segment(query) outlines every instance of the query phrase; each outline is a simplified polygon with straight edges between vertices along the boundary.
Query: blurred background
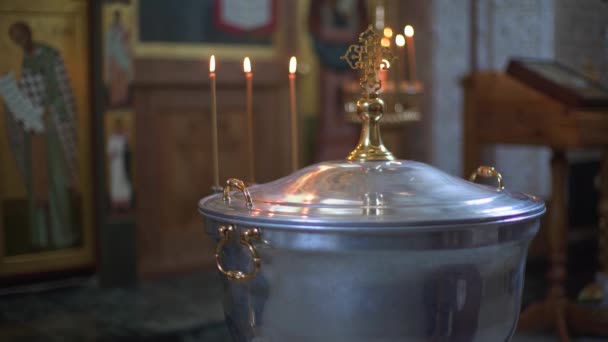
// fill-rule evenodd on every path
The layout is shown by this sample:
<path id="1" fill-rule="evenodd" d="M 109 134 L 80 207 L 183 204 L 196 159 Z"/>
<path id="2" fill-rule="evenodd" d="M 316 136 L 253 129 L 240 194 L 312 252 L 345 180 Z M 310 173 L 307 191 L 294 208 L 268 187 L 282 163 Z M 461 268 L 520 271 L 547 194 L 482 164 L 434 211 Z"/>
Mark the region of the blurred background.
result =
<path id="1" fill-rule="evenodd" d="M 534 194 L 547 201 L 551 209 L 529 251 L 523 308 L 542 302 L 551 284 L 564 289 L 566 297 L 589 312 L 572 311 L 564 321 L 577 340 L 606 340 L 608 288 L 608 202 L 606 154 L 608 139 L 608 2 L 601 0 L 464 0 L 292 0 L 99 0 L 0 0 L 0 245 L 0 341 L 229 341 L 221 307 L 221 288 L 214 261 L 215 243 L 205 235 L 203 221 L 196 209 L 197 201 L 230 177 L 265 183 L 317 162 L 344 158 L 357 143 L 359 126 L 353 118 L 358 91 L 357 75 L 339 58 L 369 24 L 377 29 L 398 59 L 381 75 L 388 106 L 384 134 L 386 146 L 399 158 L 422 161 L 454 175 L 467 178 L 477 164 L 493 165 L 501 172 L 509 189 Z M 514 341 L 557 341 L 552 324 L 538 324 L 539 310 L 526 315 L 526 327 L 542 333 L 519 332 Z M 218 148 L 212 146 L 210 56 L 216 59 Z M 295 93 L 290 99 L 289 57 L 296 56 Z M 251 58 L 252 90 L 248 95 L 242 58 Z M 296 117 L 295 136 L 290 129 L 290 114 Z M 219 155 L 217 171 L 211 157 L 215 151 Z M 247 111 L 247 96 L 252 98 L 251 112 Z"/>

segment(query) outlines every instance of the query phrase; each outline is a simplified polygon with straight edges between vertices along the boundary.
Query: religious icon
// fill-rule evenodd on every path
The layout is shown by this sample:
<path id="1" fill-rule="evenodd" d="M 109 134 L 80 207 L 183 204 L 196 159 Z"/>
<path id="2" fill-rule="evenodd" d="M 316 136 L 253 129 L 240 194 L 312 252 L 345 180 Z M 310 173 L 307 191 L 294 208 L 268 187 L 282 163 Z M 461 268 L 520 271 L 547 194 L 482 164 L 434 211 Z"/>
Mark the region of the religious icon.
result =
<path id="1" fill-rule="evenodd" d="M 122 3 L 116 4 L 106 4 L 104 8 L 104 15 L 107 22 L 104 37 L 105 42 L 104 57 L 104 79 L 107 91 L 107 101 L 109 106 L 113 108 L 126 106 L 130 105 L 131 99 L 131 95 L 130 86 L 133 79 L 132 44 L 132 33 L 130 28 L 132 21 L 129 14 L 131 9 L 128 2 L 126 5 Z"/>
<path id="2" fill-rule="evenodd" d="M 3 204 L 5 215 L 4 220 L 6 229 L 29 229 L 28 240 L 17 252 L 63 248 L 77 246 L 81 240 L 81 232 L 75 228 L 78 206 L 74 204 L 79 202 L 79 173 L 77 159 L 76 111 L 72 89 L 63 58 L 59 50 L 45 43 L 35 40 L 31 27 L 26 22 L 16 21 L 9 26 L 8 34 L 11 41 L 23 51 L 23 57 L 21 63 L 20 79 L 16 82 L 15 71 L 3 76 L 0 82 L 0 92 L 5 104 L 4 116 L 6 132 L 10 149 L 17 166 L 20 179 L 25 185 L 26 200 L 5 200 Z"/>
<path id="3" fill-rule="evenodd" d="M 133 136 L 131 127 L 132 123 L 132 112 L 110 112 L 106 114 L 106 132 L 108 132 L 106 140 L 106 149 L 108 169 L 108 185 L 110 204 L 111 216 L 122 216 L 130 213 L 132 208 L 133 195 L 132 166 L 132 144 Z"/>

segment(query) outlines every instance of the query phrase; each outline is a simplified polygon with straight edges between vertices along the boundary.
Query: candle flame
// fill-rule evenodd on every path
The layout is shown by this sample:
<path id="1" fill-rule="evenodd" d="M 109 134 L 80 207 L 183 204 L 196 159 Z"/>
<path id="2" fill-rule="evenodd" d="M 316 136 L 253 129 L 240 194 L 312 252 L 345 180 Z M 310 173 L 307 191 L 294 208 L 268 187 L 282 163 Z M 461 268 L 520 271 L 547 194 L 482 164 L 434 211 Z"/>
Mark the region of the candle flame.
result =
<path id="1" fill-rule="evenodd" d="M 385 37 L 381 39 L 381 45 L 384 47 L 390 47 L 390 39 L 389 39 Z"/>
<path id="2" fill-rule="evenodd" d="M 210 73 L 214 73 L 215 71 L 215 57 L 213 54 L 210 58 L 209 65 L 209 69 Z"/>
<path id="3" fill-rule="evenodd" d="M 385 37 L 390 38 L 393 36 L 393 30 L 389 27 L 385 27 L 383 31 Z"/>
<path id="4" fill-rule="evenodd" d="M 289 72 L 290 74 L 294 74 L 296 72 L 297 68 L 297 61 L 295 56 L 293 56 L 290 58 L 289 67 Z"/>
<path id="5" fill-rule="evenodd" d="M 387 59 L 382 59 L 382 61 L 380 65 L 382 70 L 385 70 L 390 68 L 391 64 Z"/>
<path id="6" fill-rule="evenodd" d="M 251 62 L 249 58 L 250 57 L 245 57 L 243 63 L 243 69 L 245 73 L 250 73 L 251 71 Z"/>
<path id="7" fill-rule="evenodd" d="M 404 32 L 405 36 L 409 37 L 413 37 L 414 35 L 414 28 L 410 25 L 406 25 L 404 29 Z"/>
<path id="8" fill-rule="evenodd" d="M 397 34 L 395 38 L 395 42 L 397 46 L 402 47 L 405 45 L 405 37 L 403 35 L 399 34 Z"/>

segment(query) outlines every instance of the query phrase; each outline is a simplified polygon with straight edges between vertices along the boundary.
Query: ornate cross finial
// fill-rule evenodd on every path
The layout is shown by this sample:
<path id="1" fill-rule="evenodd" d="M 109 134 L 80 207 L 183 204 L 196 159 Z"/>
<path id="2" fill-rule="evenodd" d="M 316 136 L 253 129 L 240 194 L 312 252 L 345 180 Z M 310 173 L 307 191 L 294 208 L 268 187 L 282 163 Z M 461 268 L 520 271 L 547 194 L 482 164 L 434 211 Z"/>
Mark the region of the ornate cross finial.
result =
<path id="1" fill-rule="evenodd" d="M 362 121 L 362 128 L 358 146 L 348 155 L 347 160 L 352 162 L 359 161 L 383 161 L 394 160 L 394 156 L 383 144 L 380 132 L 379 123 L 384 111 L 384 101 L 378 97 L 378 92 L 382 86 L 378 73 L 381 68 L 388 68 L 395 58 L 389 48 L 381 46 L 381 36 L 370 26 L 359 36 L 358 43 L 350 46 L 344 56 L 340 57 L 348 63 L 351 68 L 361 70 L 360 84 L 364 93 L 357 103 L 357 112 Z"/>
<path id="2" fill-rule="evenodd" d="M 352 69 L 361 69 L 361 75 L 360 84 L 364 92 L 368 94 L 377 93 L 382 86 L 381 82 L 378 78 L 378 73 L 381 68 L 388 69 L 395 58 L 389 47 L 385 47 L 381 45 L 381 37 L 374 29 L 371 25 L 364 32 L 360 34 L 358 39 L 359 43 L 350 45 L 344 56 L 339 57 L 346 61 Z"/>

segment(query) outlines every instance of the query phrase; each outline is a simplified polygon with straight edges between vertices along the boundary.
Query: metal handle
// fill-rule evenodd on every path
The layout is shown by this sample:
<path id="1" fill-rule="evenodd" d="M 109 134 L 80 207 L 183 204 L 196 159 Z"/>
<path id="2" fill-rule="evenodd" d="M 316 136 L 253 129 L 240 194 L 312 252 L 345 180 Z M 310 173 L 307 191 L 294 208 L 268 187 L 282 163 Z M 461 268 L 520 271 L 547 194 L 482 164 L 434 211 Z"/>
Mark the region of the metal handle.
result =
<path id="1" fill-rule="evenodd" d="M 234 186 L 236 188 L 242 192 L 245 198 L 247 208 L 251 209 L 253 206 L 253 201 L 251 196 L 244 182 L 235 178 L 231 178 L 226 181 L 226 184 L 223 190 L 223 200 L 229 203 L 231 199 L 230 196 L 230 192 Z"/>
<path id="2" fill-rule="evenodd" d="M 261 267 L 261 260 L 255 248 L 251 243 L 251 241 L 258 240 L 260 239 L 260 230 L 257 228 L 250 228 L 241 233 L 240 243 L 248 249 L 252 256 L 253 268 L 251 272 L 246 273 L 242 271 L 234 270 L 226 270 L 222 264 L 222 251 L 224 246 L 231 238 L 234 231 L 234 227 L 230 225 L 228 226 L 221 226 L 218 231 L 221 237 L 216 248 L 215 256 L 217 269 L 229 279 L 238 282 L 244 282 L 255 277 L 255 276 L 259 271 Z"/>
<path id="3" fill-rule="evenodd" d="M 480 166 L 470 175 L 469 179 L 472 183 L 476 180 L 477 176 L 486 177 L 496 177 L 498 183 L 498 187 L 499 191 L 504 189 L 504 185 L 502 176 L 494 167 L 488 166 Z"/>

